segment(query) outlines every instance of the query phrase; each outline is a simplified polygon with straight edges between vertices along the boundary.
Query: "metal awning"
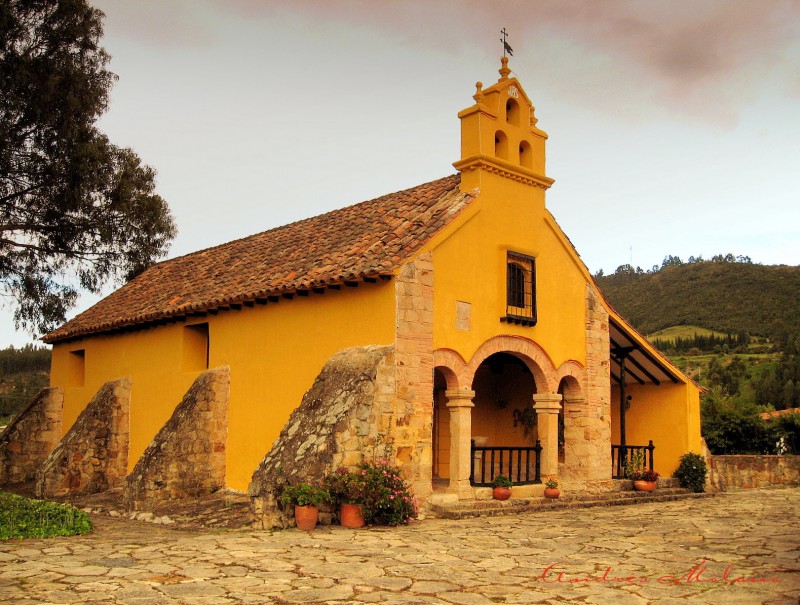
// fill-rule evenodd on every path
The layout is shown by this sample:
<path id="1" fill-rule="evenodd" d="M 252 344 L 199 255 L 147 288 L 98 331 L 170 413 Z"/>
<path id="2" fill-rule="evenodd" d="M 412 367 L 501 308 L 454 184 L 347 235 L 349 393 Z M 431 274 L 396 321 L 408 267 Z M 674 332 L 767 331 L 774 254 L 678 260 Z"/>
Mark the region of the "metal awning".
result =
<path id="1" fill-rule="evenodd" d="M 658 385 L 664 382 L 678 383 L 682 382 L 673 369 L 656 355 L 650 352 L 641 342 L 642 337 L 635 332 L 631 327 L 611 316 L 609 320 L 611 368 L 611 378 L 618 384 L 620 380 L 620 358 L 625 357 L 625 368 L 626 380 L 628 384 L 635 382 L 642 385 L 648 383 Z"/>

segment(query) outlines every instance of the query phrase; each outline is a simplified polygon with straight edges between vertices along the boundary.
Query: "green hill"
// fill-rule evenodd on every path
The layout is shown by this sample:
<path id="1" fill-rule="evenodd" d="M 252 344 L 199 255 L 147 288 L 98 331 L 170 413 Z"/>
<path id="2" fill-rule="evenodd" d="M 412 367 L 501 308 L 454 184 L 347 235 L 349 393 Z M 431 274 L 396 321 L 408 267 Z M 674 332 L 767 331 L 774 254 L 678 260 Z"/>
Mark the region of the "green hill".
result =
<path id="1" fill-rule="evenodd" d="M 720 260 L 683 263 L 670 256 L 660 268 L 647 273 L 624 264 L 613 275 L 595 277 L 602 292 L 614 308 L 643 333 L 650 334 L 675 326 L 696 326 L 728 334 L 746 333 L 784 342 L 786 335 L 800 333 L 800 266 L 766 265 Z"/>
<path id="2" fill-rule="evenodd" d="M 5 425 L 16 412 L 30 401 L 38 392 L 42 388 L 48 385 L 49 381 L 50 352 L 49 348 L 27 345 L 19 350 L 12 347 L 0 350 L 0 426 Z"/>

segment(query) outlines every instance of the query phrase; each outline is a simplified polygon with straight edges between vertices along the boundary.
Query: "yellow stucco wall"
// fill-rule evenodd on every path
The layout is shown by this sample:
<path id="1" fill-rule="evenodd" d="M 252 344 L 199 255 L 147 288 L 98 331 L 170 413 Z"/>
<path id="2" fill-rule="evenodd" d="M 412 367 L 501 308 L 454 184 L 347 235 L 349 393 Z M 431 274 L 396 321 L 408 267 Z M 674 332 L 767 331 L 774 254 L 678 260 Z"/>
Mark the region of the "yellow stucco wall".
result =
<path id="1" fill-rule="evenodd" d="M 626 440 L 628 445 L 647 445 L 649 440 L 653 441 L 656 448 L 654 452 L 655 470 L 664 476 L 671 476 L 678 465 L 680 456 L 690 451 L 701 454 L 699 406 L 699 391 L 694 385 L 681 383 L 675 384 L 662 382 L 659 386 L 648 383 L 644 385 L 630 384 L 626 387 L 626 394 L 632 397 L 629 407 L 626 412 Z M 612 442 L 618 445 L 620 432 L 619 409 L 619 388 L 615 385 L 612 389 L 611 421 Z"/>
<path id="2" fill-rule="evenodd" d="M 253 472 L 326 361 L 334 352 L 349 346 L 392 343 L 394 339 L 395 294 L 393 283 L 363 285 L 273 304 L 224 312 L 187 322 L 110 336 L 97 336 L 54 346 L 51 376 L 52 386 L 75 384 L 75 350 L 84 350 L 85 373 L 84 386 L 65 388 L 64 431 L 68 430 L 87 403 L 104 382 L 124 375 L 132 378 L 130 470 L 156 433 L 170 417 L 174 409 L 199 373 L 199 368 L 186 370 L 197 356 L 186 352 L 187 347 L 196 352 L 197 330 L 187 329 L 186 324 L 209 322 L 209 367 L 231 365 L 231 390 L 227 455 L 227 484 L 234 489 L 245 490 Z"/>
<path id="3" fill-rule="evenodd" d="M 494 175 L 483 174 L 480 195 L 457 228 L 444 239 L 434 242 L 434 348 L 446 347 L 456 350 L 466 361 L 470 360 L 479 346 L 491 337 L 501 334 L 517 335 L 533 340 L 545 349 L 556 368 L 569 359 L 585 363 L 585 277 L 545 219 L 543 190 Z M 529 327 L 501 322 L 506 313 L 506 264 L 509 251 L 536 257 L 537 326 Z M 470 330 L 459 329 L 456 324 L 456 301 L 470 303 Z"/>

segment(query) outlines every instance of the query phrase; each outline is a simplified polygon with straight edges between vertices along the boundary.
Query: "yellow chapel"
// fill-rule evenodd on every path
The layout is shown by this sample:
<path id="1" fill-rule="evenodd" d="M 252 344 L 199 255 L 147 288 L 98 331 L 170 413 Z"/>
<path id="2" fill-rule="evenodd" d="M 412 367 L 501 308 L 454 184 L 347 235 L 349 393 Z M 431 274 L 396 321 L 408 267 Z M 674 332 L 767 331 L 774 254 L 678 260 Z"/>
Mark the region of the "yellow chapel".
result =
<path id="1" fill-rule="evenodd" d="M 299 480 L 356 461 L 382 443 L 424 501 L 440 493 L 457 500 L 479 499 L 496 474 L 505 474 L 531 494 L 541 493 L 543 478 L 556 477 L 571 490 L 612 489 L 631 457 L 639 454 L 661 475 L 671 475 L 683 453 L 701 451 L 698 387 L 608 305 L 578 254 L 545 205 L 546 192 L 555 182 L 546 175 L 546 133 L 539 128 L 531 100 L 503 57 L 497 82 L 487 87 L 478 82 L 472 104 L 460 112 L 461 148 L 454 175 L 157 264 L 44 338 L 53 345 L 51 386 L 18 417 L 0 441 L 0 480 L 26 480 L 35 475 L 39 494 L 80 493 L 124 486 L 130 507 L 225 488 L 263 496 L 265 470 L 278 467 Z M 34 446 L 8 447 L 14 439 Z"/>

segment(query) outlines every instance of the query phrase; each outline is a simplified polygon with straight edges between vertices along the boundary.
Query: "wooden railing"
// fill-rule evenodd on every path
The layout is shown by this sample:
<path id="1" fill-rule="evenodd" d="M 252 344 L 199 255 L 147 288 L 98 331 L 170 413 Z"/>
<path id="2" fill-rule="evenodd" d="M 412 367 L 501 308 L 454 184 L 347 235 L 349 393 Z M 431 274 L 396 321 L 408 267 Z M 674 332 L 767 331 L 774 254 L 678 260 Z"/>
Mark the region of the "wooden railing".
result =
<path id="1" fill-rule="evenodd" d="M 612 461 L 612 479 L 626 479 L 626 472 L 634 457 L 639 452 L 644 452 L 644 461 L 646 466 L 649 470 L 653 470 L 654 458 L 654 451 L 655 447 L 651 439 L 647 446 L 633 445 L 611 445 Z"/>
<path id="2" fill-rule="evenodd" d="M 473 439 L 471 449 L 471 461 L 470 484 L 476 486 L 489 486 L 497 475 L 506 475 L 516 485 L 541 483 L 540 472 L 540 460 L 542 448 L 540 441 L 536 440 L 536 445 L 532 447 L 476 446 Z"/>

